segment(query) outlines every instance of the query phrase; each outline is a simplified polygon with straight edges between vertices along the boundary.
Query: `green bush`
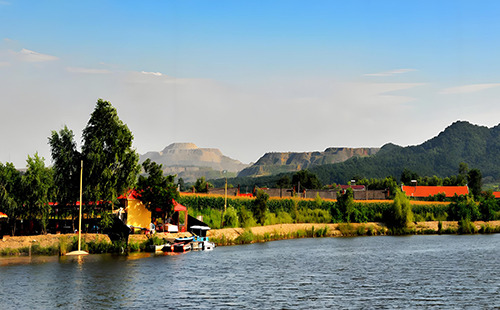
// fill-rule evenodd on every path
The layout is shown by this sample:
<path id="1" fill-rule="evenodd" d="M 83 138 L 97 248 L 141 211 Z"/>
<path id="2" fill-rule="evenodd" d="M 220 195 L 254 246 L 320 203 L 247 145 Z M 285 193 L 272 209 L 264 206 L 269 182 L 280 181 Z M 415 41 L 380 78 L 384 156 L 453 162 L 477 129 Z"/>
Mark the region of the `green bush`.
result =
<path id="1" fill-rule="evenodd" d="M 238 215 L 236 210 L 232 207 L 228 207 L 226 210 L 226 212 L 224 214 L 224 226 L 233 228 L 239 226 L 238 219 Z"/>
<path id="2" fill-rule="evenodd" d="M 472 234 L 476 233 L 476 228 L 472 222 L 467 218 L 466 218 L 458 221 L 458 233 L 461 234 Z"/>
<path id="3" fill-rule="evenodd" d="M 253 227 L 258 225 L 253 217 L 253 216 L 252 212 L 248 211 L 244 206 L 242 206 L 239 211 L 239 218 L 240 226 L 244 228 Z"/>
<path id="4" fill-rule="evenodd" d="M 254 239 L 254 235 L 251 229 L 245 229 L 242 234 L 235 239 L 235 243 L 238 244 L 245 244 L 252 243 Z"/>
<path id="5" fill-rule="evenodd" d="M 356 234 L 359 236 L 364 236 L 366 232 L 366 229 L 364 225 L 359 225 L 356 230 Z"/>

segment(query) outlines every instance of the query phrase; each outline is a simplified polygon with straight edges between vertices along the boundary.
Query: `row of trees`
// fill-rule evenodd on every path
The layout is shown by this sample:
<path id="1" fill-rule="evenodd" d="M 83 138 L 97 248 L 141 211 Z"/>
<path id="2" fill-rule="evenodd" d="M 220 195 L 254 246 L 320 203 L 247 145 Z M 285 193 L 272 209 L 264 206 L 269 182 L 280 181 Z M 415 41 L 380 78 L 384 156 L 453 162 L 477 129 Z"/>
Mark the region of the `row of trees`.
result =
<path id="1" fill-rule="evenodd" d="M 12 163 L 4 164 L 0 163 L 0 211 L 6 213 L 9 218 L 9 223 L 14 234 L 16 227 L 16 218 L 34 219 L 36 218 L 41 220 L 43 230 L 45 231 L 50 213 L 50 207 L 49 202 L 51 198 L 55 196 L 55 188 L 53 180 L 53 170 L 45 166 L 43 157 L 40 157 L 37 152 L 33 157 L 28 156 L 26 173 L 22 174 L 16 169 Z"/>
<path id="2" fill-rule="evenodd" d="M 118 203 L 118 197 L 137 185 L 138 190 L 142 193 L 141 198 L 149 210 L 159 208 L 166 213 L 170 211 L 177 194 L 173 176 L 163 176 L 162 166 L 148 160 L 143 163 L 143 168 L 147 176 L 137 177 L 141 170 L 139 156 L 132 147 L 133 137 L 132 132 L 119 118 L 116 109 L 107 101 L 99 99 L 82 134 L 81 151 L 78 150 L 73 131 L 65 126 L 59 132 L 53 131 L 48 139 L 53 163 L 53 167 L 46 167 L 43 159 L 36 154 L 32 157 L 28 156 L 26 173 L 21 174 L 12 163 L 0 164 L 0 210 L 8 215 L 13 234 L 15 230 L 16 219 L 37 219 L 41 221 L 43 231 L 46 231 L 49 216 L 55 207 L 61 213 L 65 210 L 71 214 L 76 208 L 79 197 L 80 170 L 83 164 L 83 200 L 89 214 L 93 214 L 98 210 L 109 214 L 114 204 Z M 52 205 L 48 202 L 58 202 Z"/>

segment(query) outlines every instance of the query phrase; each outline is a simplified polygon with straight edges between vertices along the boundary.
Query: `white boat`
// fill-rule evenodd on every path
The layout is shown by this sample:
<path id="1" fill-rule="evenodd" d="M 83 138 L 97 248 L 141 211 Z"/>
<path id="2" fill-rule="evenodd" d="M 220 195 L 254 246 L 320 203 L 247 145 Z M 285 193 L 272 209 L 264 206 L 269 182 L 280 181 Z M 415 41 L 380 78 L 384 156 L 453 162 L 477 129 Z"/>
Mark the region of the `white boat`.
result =
<path id="1" fill-rule="evenodd" d="M 207 241 L 203 241 L 202 244 L 202 249 L 206 251 L 213 250 L 215 248 L 215 244 L 212 242 Z"/>

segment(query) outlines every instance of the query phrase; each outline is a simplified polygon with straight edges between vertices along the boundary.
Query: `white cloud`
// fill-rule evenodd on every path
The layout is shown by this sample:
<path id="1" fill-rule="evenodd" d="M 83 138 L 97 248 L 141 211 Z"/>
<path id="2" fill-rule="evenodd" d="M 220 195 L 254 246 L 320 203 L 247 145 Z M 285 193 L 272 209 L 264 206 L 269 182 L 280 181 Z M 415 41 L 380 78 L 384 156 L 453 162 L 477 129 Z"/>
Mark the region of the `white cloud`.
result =
<path id="1" fill-rule="evenodd" d="M 419 71 L 415 69 L 396 69 L 394 70 L 377 73 L 367 74 L 362 74 L 365 76 L 392 76 L 396 74 L 407 73 L 405 72 Z"/>
<path id="2" fill-rule="evenodd" d="M 8 62 L 0 62 L 0 67 L 4 67 L 12 65 Z"/>
<path id="3" fill-rule="evenodd" d="M 466 85 L 455 87 L 448 88 L 444 89 L 440 92 L 438 93 L 443 94 L 453 94 L 470 93 L 479 91 L 484 90 L 486 89 L 500 86 L 500 82 L 495 84 L 478 84 Z"/>
<path id="4" fill-rule="evenodd" d="M 12 42 L 12 40 L 8 38 L 4 38 L 4 41 L 7 42 Z"/>
<path id="5" fill-rule="evenodd" d="M 84 68 L 72 67 L 68 67 L 67 66 L 66 71 L 73 73 L 77 73 L 94 74 L 107 74 L 111 73 L 111 71 L 104 69 L 92 69 Z"/>
<path id="6" fill-rule="evenodd" d="M 0 1 L 0 5 L 10 5 L 11 3 L 7 1 Z"/>
<path id="7" fill-rule="evenodd" d="M 15 53 L 20 59 L 20 60 L 28 62 L 38 62 L 53 61 L 58 59 L 58 57 L 53 56 L 39 53 L 29 50 L 23 48 L 19 53 Z"/>
<path id="8" fill-rule="evenodd" d="M 162 76 L 162 73 L 158 72 L 147 72 L 143 71 L 141 72 L 142 74 L 153 75 L 158 76 Z"/>

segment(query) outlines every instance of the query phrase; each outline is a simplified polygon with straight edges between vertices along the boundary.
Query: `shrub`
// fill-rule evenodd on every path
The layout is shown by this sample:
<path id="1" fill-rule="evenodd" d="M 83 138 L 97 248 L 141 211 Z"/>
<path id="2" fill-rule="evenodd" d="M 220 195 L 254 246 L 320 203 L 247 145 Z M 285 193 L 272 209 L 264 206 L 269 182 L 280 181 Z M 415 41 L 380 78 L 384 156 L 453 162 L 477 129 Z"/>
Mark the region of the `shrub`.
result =
<path id="1" fill-rule="evenodd" d="M 240 209 L 239 216 L 239 220 L 240 226 L 244 228 L 256 226 L 257 224 L 254 218 L 253 217 L 252 212 L 248 211 L 243 205 Z"/>
<path id="2" fill-rule="evenodd" d="M 355 230 L 352 224 L 348 223 L 340 223 L 339 225 L 338 223 L 338 228 L 342 235 L 343 236 L 347 236 L 354 235 Z"/>
<path id="3" fill-rule="evenodd" d="M 238 227 L 238 216 L 237 211 L 233 208 L 235 207 L 228 207 L 226 210 L 225 214 L 224 212 L 224 226 L 227 227 L 232 227 L 230 228 Z"/>
<path id="4" fill-rule="evenodd" d="M 473 223 L 467 218 L 466 218 L 458 221 L 458 233 L 461 234 L 472 234 L 476 233 L 476 229 Z"/>
<path id="5" fill-rule="evenodd" d="M 359 225 L 356 230 L 356 234 L 359 236 L 364 236 L 366 231 L 365 226 L 363 225 Z"/>
<path id="6" fill-rule="evenodd" d="M 235 239 L 235 243 L 238 244 L 245 244 L 252 243 L 252 242 L 254 239 L 254 235 L 251 229 L 244 229 L 243 233 Z"/>
<path id="7" fill-rule="evenodd" d="M 391 211 L 391 217 L 389 223 L 388 223 L 393 234 L 407 234 L 407 228 L 410 223 L 413 222 L 413 214 L 410 202 L 407 196 L 399 190 L 395 193 L 395 196 Z"/>

